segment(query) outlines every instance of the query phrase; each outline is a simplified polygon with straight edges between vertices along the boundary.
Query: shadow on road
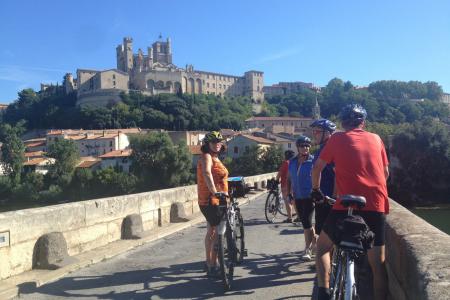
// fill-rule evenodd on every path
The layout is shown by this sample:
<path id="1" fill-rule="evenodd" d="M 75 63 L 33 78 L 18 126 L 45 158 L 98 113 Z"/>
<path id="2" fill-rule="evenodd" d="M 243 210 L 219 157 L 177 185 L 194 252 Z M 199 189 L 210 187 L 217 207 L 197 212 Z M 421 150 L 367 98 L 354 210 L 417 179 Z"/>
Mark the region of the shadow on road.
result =
<path id="1" fill-rule="evenodd" d="M 168 267 L 145 270 L 136 270 L 99 276 L 67 277 L 53 283 L 37 288 L 26 286 L 21 286 L 20 294 L 28 294 L 37 293 L 74 299 L 96 297 L 100 299 L 163 299 L 185 298 L 190 299 L 207 299 L 217 297 L 237 297 L 252 294 L 258 289 L 291 284 L 300 284 L 306 281 L 312 281 L 311 276 L 305 279 L 297 278 L 301 275 L 315 272 L 307 267 L 298 268 L 300 256 L 296 253 L 288 253 L 280 255 L 253 254 L 256 258 L 246 260 L 242 265 L 237 267 L 236 273 L 249 273 L 245 276 L 239 275 L 235 276 L 232 291 L 224 293 L 222 282 L 219 280 L 207 278 L 203 269 L 203 262 L 196 262 L 181 264 L 175 264 Z M 307 295 L 298 295 L 293 298 L 310 298 L 312 294 Z M 243 268 L 247 272 L 242 272 L 239 268 Z M 281 299 L 294 299 L 290 297 Z"/>

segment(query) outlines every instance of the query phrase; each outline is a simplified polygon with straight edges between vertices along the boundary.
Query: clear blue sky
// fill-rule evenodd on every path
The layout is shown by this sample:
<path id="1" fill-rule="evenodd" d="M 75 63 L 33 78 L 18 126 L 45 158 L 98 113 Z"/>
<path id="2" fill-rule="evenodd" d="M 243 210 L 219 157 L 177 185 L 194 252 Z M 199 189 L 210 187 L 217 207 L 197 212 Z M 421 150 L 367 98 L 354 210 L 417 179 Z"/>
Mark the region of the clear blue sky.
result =
<path id="1" fill-rule="evenodd" d="M 41 82 L 61 82 L 65 72 L 75 73 L 77 68 L 108 69 L 117 67 L 115 49 L 125 35 L 134 38 L 134 49 L 145 49 L 161 34 L 172 38 L 175 64 L 183 67 L 188 63 L 201 70 L 240 75 L 251 69 L 264 71 L 266 85 L 284 81 L 301 81 L 324 85 L 335 76 L 358 85 L 367 85 L 371 82 L 382 79 L 436 81 L 450 93 L 450 0 L 420 1 L 416 0 L 340 1 L 332 0 L 314 1 L 292 0 L 287 1 L 241 0 L 218 1 L 214 0 L 104 1 L 80 0 L 73 1 L 47 0 L 11 1 L 0 1 L 0 103 L 8 103 L 15 99 L 19 90 L 29 87 L 38 90 Z"/>

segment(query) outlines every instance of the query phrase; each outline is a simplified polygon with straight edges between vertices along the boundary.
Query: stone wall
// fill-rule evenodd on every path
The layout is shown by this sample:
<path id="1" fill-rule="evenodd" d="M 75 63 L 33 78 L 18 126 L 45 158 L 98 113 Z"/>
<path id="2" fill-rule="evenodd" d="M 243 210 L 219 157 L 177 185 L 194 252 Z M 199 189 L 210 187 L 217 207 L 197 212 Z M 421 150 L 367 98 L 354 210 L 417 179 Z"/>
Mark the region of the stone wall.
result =
<path id="1" fill-rule="evenodd" d="M 142 193 L 84 201 L 58 205 L 0 213 L 0 234 L 3 233 L 0 237 L 6 237 L 0 245 L 0 280 L 32 269 L 33 261 L 33 254 L 35 250 L 37 240 L 45 234 L 53 232 L 61 232 L 67 242 L 68 254 L 72 256 L 107 244 L 120 239 L 123 219 L 128 215 L 137 214 L 141 216 L 144 230 L 149 231 L 155 228 L 169 224 L 171 219 L 171 206 L 176 203 L 178 213 L 182 210 L 182 215 L 187 217 L 199 211 L 197 203 L 197 185 L 188 186 Z M 251 185 L 265 186 L 265 180 L 274 176 L 274 173 L 249 177 L 245 180 Z"/>
<path id="2" fill-rule="evenodd" d="M 386 254 L 389 283 L 390 298 L 397 300 L 432 299 L 450 299 L 450 236 L 436 228 L 397 203 L 391 200 L 391 211 L 387 218 L 386 241 Z"/>

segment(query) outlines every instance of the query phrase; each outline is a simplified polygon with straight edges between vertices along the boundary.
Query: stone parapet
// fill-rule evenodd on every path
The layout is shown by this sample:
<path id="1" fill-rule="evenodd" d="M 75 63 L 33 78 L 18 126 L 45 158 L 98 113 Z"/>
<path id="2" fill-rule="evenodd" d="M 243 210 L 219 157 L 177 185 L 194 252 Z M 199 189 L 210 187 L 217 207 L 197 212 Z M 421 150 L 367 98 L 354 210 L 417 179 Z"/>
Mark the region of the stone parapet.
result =
<path id="1" fill-rule="evenodd" d="M 450 236 L 415 215 L 404 207 L 390 199 L 391 210 L 387 217 L 386 240 L 386 256 L 389 284 L 390 298 L 395 300 L 434 299 L 450 299 Z"/>
<path id="2" fill-rule="evenodd" d="M 5 242 L 0 244 L 0 280 L 31 270 L 33 266 L 33 255 L 36 244 L 40 237 L 50 233 L 61 233 L 67 245 L 67 251 L 70 256 L 76 255 L 121 239 L 124 219 L 128 216 L 137 215 L 141 217 L 143 230 L 147 232 L 170 223 L 183 221 L 199 211 L 197 200 L 197 185 L 192 185 L 175 188 L 85 201 L 0 213 L 0 234 L 3 234 Z M 262 182 L 276 175 L 274 173 L 245 177 L 246 182 L 251 186 L 255 185 L 262 187 Z"/>

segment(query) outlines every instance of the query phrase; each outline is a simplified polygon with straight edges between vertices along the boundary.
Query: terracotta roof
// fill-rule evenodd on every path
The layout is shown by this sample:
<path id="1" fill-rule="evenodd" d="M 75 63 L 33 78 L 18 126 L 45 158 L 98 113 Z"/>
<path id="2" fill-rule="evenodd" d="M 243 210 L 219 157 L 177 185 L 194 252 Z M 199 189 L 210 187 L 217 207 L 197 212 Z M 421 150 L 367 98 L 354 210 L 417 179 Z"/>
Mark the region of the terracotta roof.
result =
<path id="1" fill-rule="evenodd" d="M 35 151 L 33 152 L 25 152 L 24 155 L 26 157 L 41 156 L 45 156 L 43 155 L 47 152 L 41 151 Z"/>
<path id="2" fill-rule="evenodd" d="M 102 162 L 97 160 L 98 161 L 84 161 L 80 163 L 77 167 L 78 168 L 90 168 L 96 165 L 96 164 L 100 164 Z"/>
<path id="3" fill-rule="evenodd" d="M 246 122 L 251 121 L 284 121 L 291 120 L 295 121 L 306 120 L 312 120 L 312 118 L 302 117 L 252 117 L 250 118 L 245 120 Z"/>
<path id="4" fill-rule="evenodd" d="M 26 147 L 35 147 L 44 145 L 47 143 L 44 141 L 40 141 L 38 142 L 34 142 L 27 144 L 26 143 Z"/>
<path id="5" fill-rule="evenodd" d="M 250 135 L 246 135 L 242 134 L 241 136 L 242 136 L 249 139 L 258 142 L 256 143 L 265 144 L 274 144 L 274 142 L 268 139 L 260 137 L 258 137 Z"/>
<path id="6" fill-rule="evenodd" d="M 48 162 L 46 163 L 49 164 L 52 162 L 47 158 L 43 157 L 41 158 L 37 158 L 29 160 L 31 161 L 24 162 L 23 166 L 29 166 L 38 165 L 44 162 Z"/>
<path id="7" fill-rule="evenodd" d="M 123 150 L 117 150 L 109 152 L 99 156 L 99 158 L 108 158 L 123 157 L 127 157 L 131 155 L 132 151 L 131 149 L 125 149 Z"/>
<path id="8" fill-rule="evenodd" d="M 189 145 L 188 147 L 191 154 L 194 155 L 200 155 L 202 154 L 201 149 L 201 145 Z"/>

